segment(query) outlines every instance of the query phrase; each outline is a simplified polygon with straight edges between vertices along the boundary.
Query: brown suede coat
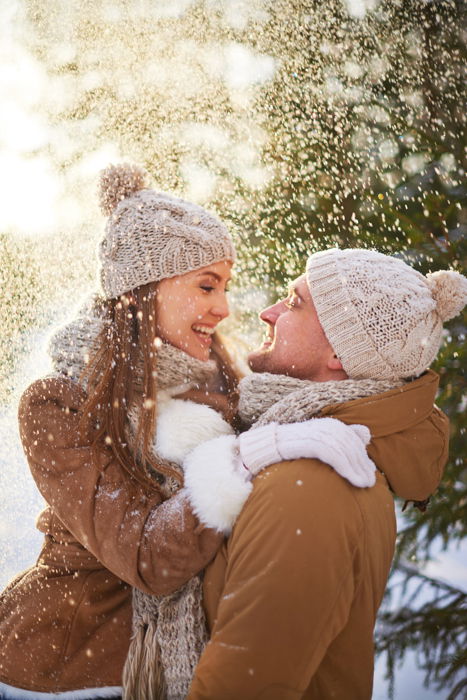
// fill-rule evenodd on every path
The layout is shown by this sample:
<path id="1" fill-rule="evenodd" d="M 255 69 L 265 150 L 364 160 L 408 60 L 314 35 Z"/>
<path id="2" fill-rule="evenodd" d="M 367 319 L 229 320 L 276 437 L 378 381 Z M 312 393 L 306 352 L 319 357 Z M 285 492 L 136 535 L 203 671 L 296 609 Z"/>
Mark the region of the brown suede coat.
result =
<path id="1" fill-rule="evenodd" d="M 2 594 L 0 601 L 0 682 L 23 689 L 48 692 L 121 685 L 121 675 L 129 644 L 131 628 L 131 585 L 154 595 L 174 592 L 210 561 L 222 542 L 222 536 L 200 525 L 181 493 L 164 502 L 157 491 L 145 490 L 126 473 L 106 446 L 102 445 L 96 458 L 92 458 L 93 427 L 83 439 L 77 439 L 78 409 L 85 396 L 82 390 L 70 380 L 51 377 L 35 382 L 23 395 L 19 409 L 20 434 L 33 476 L 49 507 L 39 516 L 38 527 L 45 535 L 44 544 L 36 565 L 17 577 Z"/>
<path id="2" fill-rule="evenodd" d="M 236 523 L 231 536 L 208 567 L 204 578 L 205 605 L 212 637 L 199 663 L 188 698 L 192 700 L 370 700 L 372 692 L 373 666 L 373 631 L 377 612 L 385 589 L 394 550 L 396 525 L 392 490 L 405 499 L 425 500 L 437 487 L 447 458 L 448 420 L 433 404 L 438 384 L 437 376 L 432 371 L 399 390 L 327 408 L 324 412 L 345 422 L 367 424 L 373 437 L 368 452 L 380 470 L 375 487 L 365 489 L 355 488 L 318 460 L 299 460 L 269 467 L 255 480 L 254 489 Z"/>

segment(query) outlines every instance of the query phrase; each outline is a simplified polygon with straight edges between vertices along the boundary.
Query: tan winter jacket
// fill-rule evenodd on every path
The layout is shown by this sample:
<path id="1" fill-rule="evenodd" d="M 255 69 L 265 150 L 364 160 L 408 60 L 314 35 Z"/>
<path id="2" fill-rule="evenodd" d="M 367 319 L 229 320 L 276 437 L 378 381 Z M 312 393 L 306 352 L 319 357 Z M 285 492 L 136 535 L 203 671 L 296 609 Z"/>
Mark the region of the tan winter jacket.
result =
<path id="1" fill-rule="evenodd" d="M 212 637 L 199 663 L 188 700 L 370 700 L 372 691 L 373 663 L 373 628 L 388 576 L 395 545 L 396 525 L 392 490 L 404 499 L 425 500 L 437 487 L 447 458 L 448 420 L 433 404 L 438 384 L 438 376 L 431 372 L 400 389 L 327 408 L 322 412 L 348 423 L 363 423 L 370 428 L 373 437 L 368 452 L 380 470 L 375 487 L 368 489 L 355 488 L 318 460 L 299 460 L 269 467 L 255 481 L 253 490 L 229 538 L 207 570 L 204 581 L 205 605 Z"/>
<path id="2" fill-rule="evenodd" d="M 77 438 L 77 410 L 85 397 L 83 391 L 70 380 L 52 377 L 35 382 L 23 395 L 19 409 L 20 432 L 32 474 L 49 507 L 39 516 L 38 527 L 45 535 L 45 542 L 36 565 L 17 577 L 2 594 L 0 601 L 0 682 L 22 689 L 46 692 L 121 686 L 121 675 L 129 644 L 131 629 L 131 585 L 154 595 L 174 592 L 212 559 L 223 537 L 201 525 L 179 493 L 164 503 L 156 490 L 145 491 L 127 475 L 104 444 L 96 460 L 91 459 L 92 427 L 80 442 Z"/>

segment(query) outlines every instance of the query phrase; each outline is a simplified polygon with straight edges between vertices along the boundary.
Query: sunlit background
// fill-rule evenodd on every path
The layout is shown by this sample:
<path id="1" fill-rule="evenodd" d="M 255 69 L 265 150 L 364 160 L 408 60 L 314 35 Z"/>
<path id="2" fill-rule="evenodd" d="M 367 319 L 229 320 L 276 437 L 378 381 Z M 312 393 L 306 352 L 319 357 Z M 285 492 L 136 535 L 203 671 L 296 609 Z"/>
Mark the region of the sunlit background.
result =
<path id="1" fill-rule="evenodd" d="M 241 251 L 227 332 L 240 356 L 259 337 L 254 315 L 302 267 L 306 252 L 331 245 L 361 245 L 402 256 L 422 271 L 440 268 L 464 269 L 467 222 L 465 171 L 465 119 L 466 3 L 441 0 L 211 0 L 0 0 L 0 282 L 2 291 L 0 353 L 0 542 L 1 584 L 34 560 L 41 542 L 33 522 L 41 506 L 18 443 L 15 414 L 19 394 L 29 381 L 49 369 L 44 347 L 52 326 L 64 321 L 96 284 L 96 246 L 105 224 L 95 198 L 99 170 L 111 162 L 134 161 L 147 167 L 154 187 L 174 192 L 216 211 L 231 228 Z M 466 476 L 462 445 L 465 440 L 465 320 L 450 324 L 438 369 L 442 376 L 441 404 L 453 421 L 453 456 L 429 522 L 413 512 L 401 520 L 401 567 L 392 579 L 395 585 L 411 576 L 407 590 L 426 581 L 413 613 L 427 606 L 417 631 L 387 617 L 380 619 L 379 634 L 396 629 L 388 648 L 395 665 L 394 698 L 445 698 L 467 669 L 458 624 L 452 608 L 464 610 L 467 585 L 466 546 Z M 374 700 L 387 699 L 390 688 L 384 679 L 386 654 L 378 661 Z M 445 614 L 437 630 L 428 630 L 429 605 Z M 391 609 L 403 609 L 409 599 L 394 596 Z M 453 657 L 461 671 L 443 676 Z M 409 640 L 401 652 L 394 638 Z M 447 649 L 439 646 L 436 635 L 447 639 Z M 444 581 L 452 587 L 453 595 L 442 588 Z"/>

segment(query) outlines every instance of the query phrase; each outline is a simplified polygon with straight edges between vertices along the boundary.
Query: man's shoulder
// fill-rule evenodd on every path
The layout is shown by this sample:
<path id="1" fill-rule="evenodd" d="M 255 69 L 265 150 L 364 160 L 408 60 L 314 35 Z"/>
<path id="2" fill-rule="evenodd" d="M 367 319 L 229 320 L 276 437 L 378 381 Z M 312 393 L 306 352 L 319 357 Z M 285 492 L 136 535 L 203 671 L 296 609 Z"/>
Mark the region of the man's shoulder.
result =
<path id="1" fill-rule="evenodd" d="M 409 430 L 432 416 L 434 412 L 439 412 L 434 403 L 439 382 L 438 374 L 429 370 L 419 378 L 392 389 L 358 399 L 329 405 L 322 411 L 322 415 L 332 416 L 348 424 L 360 423 L 368 426 L 373 437 L 387 436 L 405 430 Z"/>
<path id="2" fill-rule="evenodd" d="M 299 459 L 274 465 L 264 470 L 254 481 L 254 487 L 237 520 L 227 544 L 226 558 L 241 553 L 246 556 L 253 556 L 256 551 L 266 549 L 272 558 L 286 547 L 296 548 L 303 539 L 311 555 L 315 548 L 326 547 L 331 552 L 359 552 L 363 556 L 368 542 L 375 538 L 374 533 L 390 533 L 392 538 L 395 532 L 394 501 L 383 476 L 378 473 L 375 487 L 358 489 L 335 473 L 328 465 L 313 459 Z"/>

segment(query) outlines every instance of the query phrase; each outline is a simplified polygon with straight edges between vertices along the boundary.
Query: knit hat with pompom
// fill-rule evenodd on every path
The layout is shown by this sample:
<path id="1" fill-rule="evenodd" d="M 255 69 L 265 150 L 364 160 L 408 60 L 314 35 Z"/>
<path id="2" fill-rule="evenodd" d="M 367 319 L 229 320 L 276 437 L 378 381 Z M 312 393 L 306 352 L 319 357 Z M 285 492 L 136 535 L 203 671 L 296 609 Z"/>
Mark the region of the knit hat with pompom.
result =
<path id="1" fill-rule="evenodd" d="M 215 217 L 199 206 L 173 196 L 146 188 L 147 173 L 136 165 L 122 164 L 108 167 L 101 173 L 99 195 L 101 208 L 104 214 L 109 216 L 104 237 L 100 244 L 99 255 L 101 266 L 101 283 L 105 298 L 113 298 L 144 284 L 183 274 L 223 260 L 235 261 L 235 251 L 227 228 Z"/>
<path id="2" fill-rule="evenodd" d="M 467 278 L 454 271 L 440 271 L 424 276 L 399 259 L 370 250 L 356 249 L 330 249 L 311 255 L 307 261 L 306 278 L 322 329 L 350 379 L 401 379 L 420 376 L 436 358 L 442 339 L 443 323 L 459 314 L 467 303 Z"/>

